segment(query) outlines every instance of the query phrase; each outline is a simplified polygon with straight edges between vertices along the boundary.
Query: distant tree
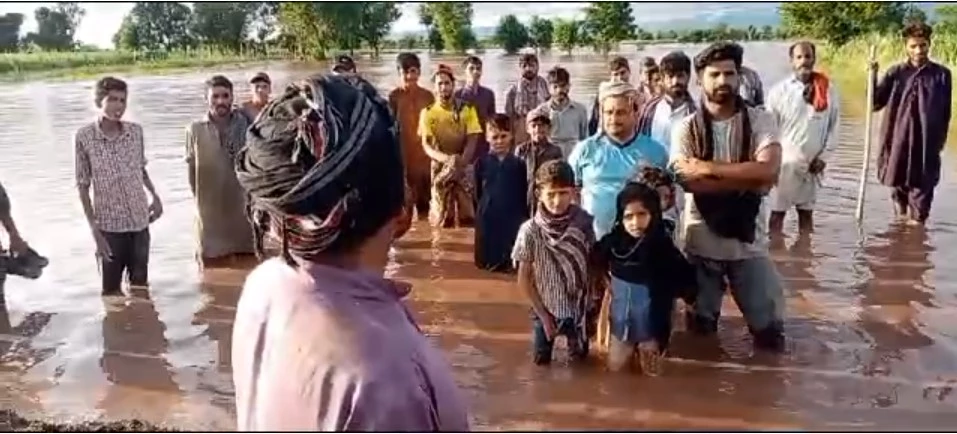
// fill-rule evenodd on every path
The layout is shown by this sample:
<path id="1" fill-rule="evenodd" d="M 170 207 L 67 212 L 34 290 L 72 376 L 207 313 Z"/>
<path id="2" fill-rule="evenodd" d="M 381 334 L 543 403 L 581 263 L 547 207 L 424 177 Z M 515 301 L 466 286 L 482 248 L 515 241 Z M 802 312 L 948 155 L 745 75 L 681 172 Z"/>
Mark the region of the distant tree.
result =
<path id="1" fill-rule="evenodd" d="M 133 50 L 173 50 L 186 48 L 194 44 L 189 32 L 192 16 L 192 12 L 188 6 L 178 2 L 137 2 L 124 19 L 119 30 L 113 39 L 115 45 L 119 48 Z"/>
<path id="2" fill-rule="evenodd" d="M 574 49 L 582 44 L 582 23 L 578 21 L 561 19 L 556 18 L 553 22 L 554 34 L 554 41 L 557 46 L 567 54 L 570 55 Z"/>
<path id="3" fill-rule="evenodd" d="M 627 2 L 592 2 L 586 7 L 584 21 L 586 33 L 591 43 L 598 52 L 606 54 L 620 42 L 634 38 L 637 27 L 634 22 L 631 5 Z"/>
<path id="4" fill-rule="evenodd" d="M 949 34 L 957 34 L 957 5 L 940 5 L 935 8 L 935 15 L 937 20 L 934 26 L 935 32 Z"/>
<path id="5" fill-rule="evenodd" d="M 550 50 L 553 44 L 554 28 L 551 20 L 544 19 L 538 16 L 532 16 L 528 26 L 529 41 L 528 44 L 529 45 L 537 50 Z"/>
<path id="6" fill-rule="evenodd" d="M 900 29 L 908 9 L 906 2 L 829 2 L 825 3 L 811 2 L 783 2 L 779 7 L 783 26 L 788 33 L 805 37 L 824 40 L 840 47 L 855 37 L 873 32 L 886 32 Z"/>
<path id="7" fill-rule="evenodd" d="M 0 52 L 14 52 L 19 49 L 20 41 L 20 31 L 25 18 L 23 14 L 17 13 L 7 13 L 0 16 Z"/>
<path id="8" fill-rule="evenodd" d="M 463 53 L 466 49 L 474 47 L 477 41 L 471 28 L 473 15 L 473 8 L 470 2 L 436 2 L 428 4 L 435 25 L 438 29 L 447 48 L 459 53 Z"/>
<path id="9" fill-rule="evenodd" d="M 401 13 L 396 2 L 363 2 L 360 19 L 359 32 L 363 40 L 374 52 L 374 56 L 378 58 L 383 39 L 390 33 L 393 24 L 401 17 Z"/>
<path id="10" fill-rule="evenodd" d="M 250 26 L 254 18 L 254 14 L 259 5 L 255 3 L 239 2 L 194 2 L 193 6 L 191 27 L 192 35 L 200 44 L 230 50 L 234 52 L 239 52 L 249 32 Z"/>
<path id="11" fill-rule="evenodd" d="M 495 31 L 495 41 L 504 49 L 507 54 L 515 54 L 529 43 L 529 38 L 528 29 L 519 21 L 515 15 L 510 14 L 502 17 Z"/>
<path id="12" fill-rule="evenodd" d="M 430 3 L 420 3 L 418 10 L 419 19 L 421 24 L 426 27 L 427 33 L 427 44 L 430 51 L 436 51 L 436 52 L 444 50 L 445 44 L 440 31 L 439 30 L 436 25 Z"/>
<path id="13" fill-rule="evenodd" d="M 44 50 L 71 50 L 76 46 L 75 33 L 85 14 L 85 10 L 80 7 L 78 3 L 72 2 L 59 2 L 52 8 L 40 7 L 35 10 L 34 17 L 37 23 L 37 31 L 28 33 L 25 39 L 26 43 L 32 44 Z"/>

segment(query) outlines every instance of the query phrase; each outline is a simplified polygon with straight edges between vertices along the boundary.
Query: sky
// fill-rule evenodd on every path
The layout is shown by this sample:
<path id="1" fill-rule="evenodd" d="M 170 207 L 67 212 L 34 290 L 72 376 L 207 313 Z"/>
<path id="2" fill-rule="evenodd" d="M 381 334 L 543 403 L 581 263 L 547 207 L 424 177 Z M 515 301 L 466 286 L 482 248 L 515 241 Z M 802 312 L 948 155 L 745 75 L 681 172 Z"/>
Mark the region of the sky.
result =
<path id="1" fill-rule="evenodd" d="M 730 15 L 737 15 L 758 9 L 764 12 L 776 9 L 776 3 L 683 3 L 633 2 L 633 10 L 638 24 L 651 26 L 677 20 L 696 20 L 717 23 Z M 514 3 L 473 3 L 474 12 L 473 27 L 490 27 L 495 25 L 503 15 L 513 14 L 524 22 L 534 15 L 550 18 L 557 17 L 567 18 L 580 17 L 587 2 L 526 2 Z M 95 45 L 105 48 L 112 48 L 112 37 L 118 29 L 124 16 L 132 7 L 134 3 L 95 3 L 79 2 L 87 13 L 77 32 L 77 39 L 83 43 Z M 0 2 L 0 13 L 17 12 L 25 15 L 25 21 L 21 30 L 23 34 L 37 29 L 33 14 L 36 8 L 43 6 L 53 7 L 53 3 Z M 393 34 L 422 30 L 417 14 L 418 3 L 402 3 L 402 17 L 393 26 Z"/>

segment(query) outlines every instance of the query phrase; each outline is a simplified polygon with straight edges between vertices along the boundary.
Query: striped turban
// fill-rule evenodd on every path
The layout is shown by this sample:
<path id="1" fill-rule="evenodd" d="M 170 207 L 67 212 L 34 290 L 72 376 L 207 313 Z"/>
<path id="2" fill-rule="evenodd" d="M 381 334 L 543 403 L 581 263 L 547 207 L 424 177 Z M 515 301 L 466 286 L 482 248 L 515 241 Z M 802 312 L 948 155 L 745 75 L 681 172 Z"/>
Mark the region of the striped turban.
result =
<path id="1" fill-rule="evenodd" d="M 296 85 L 290 85 L 281 96 L 268 104 L 247 132 L 247 146 L 237 155 L 236 168 L 238 180 L 249 196 L 250 212 L 257 244 L 257 252 L 262 254 L 264 243 L 277 250 L 291 263 L 291 254 L 305 258 L 333 249 L 340 250 L 354 247 L 380 229 L 390 219 L 399 214 L 404 201 L 404 181 L 402 160 L 393 118 L 386 103 L 371 84 L 357 76 L 347 78 L 330 74 L 314 76 Z"/>

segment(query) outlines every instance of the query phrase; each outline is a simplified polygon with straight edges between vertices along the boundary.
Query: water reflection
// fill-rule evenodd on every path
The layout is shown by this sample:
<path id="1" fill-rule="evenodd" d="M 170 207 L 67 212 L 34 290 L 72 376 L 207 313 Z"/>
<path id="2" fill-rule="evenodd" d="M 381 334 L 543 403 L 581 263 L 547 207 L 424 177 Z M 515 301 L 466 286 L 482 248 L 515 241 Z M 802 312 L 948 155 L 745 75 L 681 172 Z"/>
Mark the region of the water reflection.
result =
<path id="1" fill-rule="evenodd" d="M 938 204 L 927 234 L 887 228 L 888 206 L 872 176 L 864 226 L 856 229 L 852 216 L 861 156 L 860 120 L 844 117 L 840 145 L 835 152 L 815 216 L 817 232 L 808 238 L 783 238 L 772 253 L 786 284 L 789 353 L 782 357 L 755 356 L 741 315 L 730 301 L 725 305 L 719 340 L 677 336 L 663 376 L 653 379 L 605 373 L 600 361 L 579 368 L 556 363 L 548 370 L 531 365 L 528 303 L 509 277 L 481 272 L 473 267 L 471 231 L 451 231 L 435 235 L 426 226 L 417 226 L 394 248 L 389 275 L 415 284 L 409 300 L 426 334 L 447 353 L 458 381 L 468 395 L 476 427 L 501 430 L 678 428 L 691 429 L 933 429 L 957 425 L 957 404 L 944 383 L 957 371 L 957 334 L 952 332 L 957 290 L 957 230 L 947 221 L 953 214 L 945 201 Z M 152 225 L 151 273 L 153 290 L 114 307 L 101 304 L 89 233 L 76 227 L 83 219 L 73 184 L 72 133 L 92 117 L 92 82 L 40 82 L 1 86 L 8 103 L 0 107 L 0 175 L 15 204 L 17 222 L 38 250 L 48 255 L 52 264 L 39 281 L 10 280 L 6 310 L 0 310 L 0 403 L 67 415 L 87 415 L 99 408 L 106 417 L 140 416 L 158 423 L 171 416 L 182 428 L 227 430 L 234 426 L 230 363 L 231 325 L 244 274 L 240 269 L 196 272 L 193 228 L 195 208 L 189 194 L 182 155 L 184 125 L 204 113 L 203 80 L 215 72 L 231 77 L 240 96 L 248 91 L 247 77 L 262 69 L 271 75 L 277 89 L 304 75 L 329 69 L 326 64 L 273 64 L 130 78 L 129 118 L 145 126 L 150 171 L 164 201 L 165 216 Z M 606 59 L 600 56 L 542 56 L 542 72 L 561 63 L 572 75 L 571 97 L 590 104 L 598 83 L 606 78 Z M 767 88 L 789 73 L 786 44 L 746 44 L 746 63 L 760 72 Z M 516 58 L 489 51 L 484 56 L 484 84 L 500 95 L 518 78 Z M 359 70 L 384 92 L 396 85 L 394 64 L 387 58 L 379 62 L 359 61 Z M 952 159 L 948 159 L 938 193 L 941 198 L 955 195 Z M 659 56 L 676 48 L 695 54 L 699 46 L 663 45 L 627 57 Z M 421 53 L 426 76 L 437 61 L 458 65 L 461 58 L 433 58 Z M 860 105 L 860 95 L 844 95 L 844 107 Z M 104 352 L 96 347 L 103 334 Z"/>
<path id="2" fill-rule="evenodd" d="M 106 410 L 130 406 L 128 388 L 134 388 L 176 397 L 181 391 L 165 358 L 168 351 L 168 342 L 165 336 L 166 327 L 160 320 L 148 290 L 132 288 L 129 297 L 103 297 L 105 316 L 102 322 L 103 350 L 100 359 L 100 366 L 110 384 L 98 404 L 98 408 Z M 155 400 L 148 412 L 164 417 L 173 407 L 177 400 Z"/>

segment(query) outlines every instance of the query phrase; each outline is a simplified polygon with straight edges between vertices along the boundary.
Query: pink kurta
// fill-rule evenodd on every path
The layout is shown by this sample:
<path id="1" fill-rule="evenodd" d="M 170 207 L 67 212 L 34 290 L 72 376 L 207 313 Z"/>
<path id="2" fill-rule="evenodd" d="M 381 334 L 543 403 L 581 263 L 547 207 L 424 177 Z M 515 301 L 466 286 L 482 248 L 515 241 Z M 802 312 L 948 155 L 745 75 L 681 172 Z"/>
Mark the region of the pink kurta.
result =
<path id="1" fill-rule="evenodd" d="M 464 431 L 469 429 L 467 411 L 448 364 L 420 331 L 401 299 L 409 289 L 372 273 L 340 269 L 311 263 L 295 269 L 278 259 L 271 259 L 258 266 L 248 277 L 238 306 L 233 332 L 232 358 L 238 423 L 237 430 L 246 431 Z"/>

